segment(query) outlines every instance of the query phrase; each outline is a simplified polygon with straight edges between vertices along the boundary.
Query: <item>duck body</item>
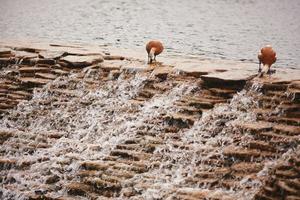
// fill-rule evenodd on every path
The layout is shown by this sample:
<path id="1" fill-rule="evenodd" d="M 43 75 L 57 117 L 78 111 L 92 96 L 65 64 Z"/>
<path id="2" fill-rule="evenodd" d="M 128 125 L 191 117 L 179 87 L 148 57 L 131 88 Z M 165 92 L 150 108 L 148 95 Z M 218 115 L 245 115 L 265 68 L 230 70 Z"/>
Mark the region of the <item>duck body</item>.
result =
<path id="1" fill-rule="evenodd" d="M 276 53 L 270 45 L 267 45 L 261 49 L 259 55 L 258 53 L 259 67 L 259 72 L 261 73 L 260 76 L 261 76 L 265 73 L 270 73 L 270 71 L 271 65 L 275 63 L 277 59 L 276 54 Z M 263 69 L 261 69 L 261 64 L 263 64 Z"/>
<path id="2" fill-rule="evenodd" d="M 152 60 L 156 61 L 156 56 L 163 52 L 164 48 L 161 42 L 159 41 L 149 41 L 146 46 L 146 50 L 148 54 L 148 63 L 150 64 L 154 61 Z"/>

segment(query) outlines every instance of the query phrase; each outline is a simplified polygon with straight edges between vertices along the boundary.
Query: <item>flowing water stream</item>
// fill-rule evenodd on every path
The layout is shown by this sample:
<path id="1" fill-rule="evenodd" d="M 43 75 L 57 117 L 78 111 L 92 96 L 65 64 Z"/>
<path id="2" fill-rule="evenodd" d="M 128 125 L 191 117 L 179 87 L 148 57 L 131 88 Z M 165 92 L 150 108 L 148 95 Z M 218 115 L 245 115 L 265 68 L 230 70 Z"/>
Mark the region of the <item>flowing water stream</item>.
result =
<path id="1" fill-rule="evenodd" d="M 213 157 L 218 157 L 218 162 L 222 163 L 224 159 L 223 154 L 223 150 L 234 143 L 234 136 L 235 130 L 235 125 L 245 122 L 256 122 L 256 114 L 246 111 L 257 107 L 257 102 L 250 96 L 250 92 L 243 91 L 234 96 L 230 103 L 226 105 L 221 105 L 204 114 L 200 120 L 196 122 L 191 129 L 180 132 L 180 137 L 181 145 L 174 147 L 172 138 L 165 138 L 165 145 L 155 151 L 156 159 L 152 161 L 161 163 L 158 168 L 145 174 L 144 178 L 137 175 L 136 179 L 140 181 L 149 176 L 155 176 L 155 182 L 152 188 L 147 189 L 143 195 L 144 199 L 161 199 L 167 194 L 172 192 L 175 188 L 181 188 L 181 190 L 194 188 L 199 190 L 199 188 L 204 190 L 208 188 L 208 185 L 201 185 L 195 184 L 192 186 L 188 183 L 188 179 L 194 177 L 197 171 L 205 170 L 209 171 L 218 164 L 217 162 L 207 165 L 207 161 Z M 222 191 L 234 198 L 241 198 L 245 199 L 249 194 L 253 194 L 255 190 L 261 183 L 254 181 L 241 180 L 241 185 L 235 186 L 243 190 L 236 190 L 236 188 L 232 188 L 227 191 Z M 251 186 L 252 190 L 247 193 L 242 188 L 247 186 Z M 241 140 L 241 145 L 249 136 L 245 135 Z M 221 192 L 220 190 L 215 190 L 211 195 Z M 176 197 L 176 192 L 173 197 L 172 195 L 168 198 Z"/>
<path id="2" fill-rule="evenodd" d="M 180 84 L 163 94 L 157 96 L 140 107 L 129 102 L 144 85 L 148 77 L 138 74 L 128 78 L 123 74 L 116 80 L 109 81 L 105 84 L 97 85 L 93 89 L 89 89 L 84 80 L 80 81 L 76 81 L 76 73 L 67 77 L 58 78 L 41 89 L 36 89 L 31 100 L 20 103 L 16 110 L 12 110 L 10 114 L 1 119 L 0 126 L 2 130 L 13 131 L 19 135 L 2 146 L 2 154 L 5 154 L 6 159 L 17 160 L 17 165 L 22 165 L 23 162 L 34 162 L 29 169 L 25 170 L 11 169 L 5 181 L 12 178 L 14 183 L 11 189 L 2 191 L 4 199 L 14 198 L 21 199 L 25 193 L 20 191 L 33 190 L 45 182 L 46 175 L 50 174 L 54 174 L 58 176 L 62 179 L 61 184 L 73 178 L 79 167 L 80 162 L 88 160 L 100 160 L 109 155 L 110 151 L 125 140 L 129 139 L 135 135 L 137 131 L 143 128 L 145 121 L 149 120 L 172 111 L 174 102 L 184 94 L 189 93 L 195 86 Z M 37 146 L 43 143 L 51 143 L 52 147 L 33 151 L 26 149 L 29 144 Z M 56 133 L 63 136 L 59 139 L 51 141 L 47 136 Z M 66 192 L 64 189 L 57 193 L 62 194 Z M 15 144 L 20 144 L 17 149 Z"/>

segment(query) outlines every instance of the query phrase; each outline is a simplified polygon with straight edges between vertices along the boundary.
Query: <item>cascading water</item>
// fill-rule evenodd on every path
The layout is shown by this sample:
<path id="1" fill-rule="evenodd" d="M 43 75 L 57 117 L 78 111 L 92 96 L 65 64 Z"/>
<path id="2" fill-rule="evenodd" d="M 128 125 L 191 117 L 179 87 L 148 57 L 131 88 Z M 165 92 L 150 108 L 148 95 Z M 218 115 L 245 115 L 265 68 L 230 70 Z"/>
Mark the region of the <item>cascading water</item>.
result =
<path id="1" fill-rule="evenodd" d="M 254 193 L 261 184 L 259 180 L 243 179 L 236 185 L 232 188 L 226 189 L 216 186 L 212 192 L 209 184 L 199 185 L 199 183 L 191 183 L 189 180 L 193 178 L 197 173 L 202 171 L 209 172 L 215 167 L 221 165 L 224 160 L 223 152 L 226 147 L 231 146 L 242 146 L 252 136 L 247 134 L 242 136 L 238 144 L 234 141 L 235 133 L 239 131 L 236 125 L 246 122 L 256 122 L 256 115 L 248 111 L 258 107 L 258 102 L 252 96 L 260 86 L 253 87 L 249 92 L 243 91 L 234 96 L 230 103 L 217 106 L 212 110 L 205 113 L 200 120 L 196 122 L 192 128 L 188 130 L 182 130 L 180 133 L 180 139 L 181 145 L 174 145 L 174 139 L 166 137 L 164 139 L 164 144 L 154 152 L 156 155 L 152 161 L 154 163 L 159 161 L 160 166 L 142 175 L 137 175 L 133 178 L 136 183 L 149 177 L 155 177 L 151 187 L 144 191 L 142 195 L 144 199 L 159 199 L 168 197 L 170 199 L 174 198 L 179 194 L 172 191 L 191 190 L 200 190 L 204 192 L 209 192 L 208 197 L 213 197 L 219 194 L 225 194 L 232 198 L 241 199 L 251 199 Z M 214 157 L 219 159 L 214 163 L 207 164 Z M 246 188 L 251 188 L 251 190 L 246 190 Z"/>
<path id="2" fill-rule="evenodd" d="M 9 169 L 9 173 L 3 182 L 7 182 L 9 178 L 14 180 L 10 186 L 1 189 L 3 198 L 8 199 L 12 198 L 21 199 L 25 198 L 27 192 L 44 193 L 36 188 L 45 183 L 45 178 L 50 174 L 57 176 L 60 180 L 56 194 L 61 195 L 67 192 L 64 188 L 65 183 L 73 179 L 82 161 L 93 160 L 100 160 L 109 155 L 110 151 L 123 141 L 134 136 L 143 125 L 145 121 L 153 119 L 158 116 L 172 111 L 172 105 L 179 98 L 195 87 L 181 84 L 162 94 L 157 94 L 154 98 L 147 101 L 141 106 L 130 103 L 130 99 L 136 96 L 139 90 L 141 90 L 147 81 L 147 76 L 138 73 L 128 78 L 124 73 L 116 80 L 111 80 L 103 84 L 99 83 L 90 87 L 84 80 L 77 81 L 76 74 L 58 78 L 40 89 L 36 89 L 31 100 L 20 103 L 16 109 L 2 119 L 0 123 L 1 129 L 10 132 L 15 132 L 18 137 L 13 137 L 4 143 L 2 153 L 6 159 L 17 160 L 17 167 L 25 162 L 32 162 L 31 166 L 22 170 L 14 168 Z M 47 148 L 39 148 L 32 152 L 26 149 L 29 144 L 36 147 L 45 143 L 52 144 Z M 59 134 L 59 139 L 51 140 L 46 136 Z M 19 144 L 19 148 L 16 152 L 14 144 Z M 85 80 L 90 80 L 91 74 L 87 73 L 88 78 Z M 152 129 L 157 128 L 153 125 Z"/>
<path id="3" fill-rule="evenodd" d="M 119 199 L 175 199 L 191 195 L 197 198 L 213 198 L 250 199 L 265 185 L 264 181 L 281 159 L 294 153 L 299 141 L 297 134 L 297 120 L 292 117 L 296 114 L 291 109 L 297 99 L 295 89 L 287 90 L 288 85 L 254 84 L 250 90 L 247 88 L 236 94 L 244 85 L 244 81 L 221 85 L 209 79 L 200 80 L 196 78 L 170 72 L 167 76 L 164 71 L 157 70 L 140 72 L 107 69 L 103 66 L 91 66 L 80 70 L 70 68 L 67 76 L 60 76 L 53 81 L 40 83 L 36 77 L 27 77 L 28 82 L 15 84 L 13 77 L 8 77 L 4 87 L 11 87 L 10 93 L 5 94 L 9 102 L 9 95 L 14 97 L 16 109 L 7 109 L 0 122 L 1 146 L 0 157 L 0 197 L 4 199 L 26 199 L 35 195 L 45 195 L 51 199 L 80 196 L 79 199 L 98 199 L 104 196 Z M 45 85 L 41 88 L 35 88 L 32 99 L 28 101 L 18 99 L 20 94 L 30 98 L 32 89 L 37 86 Z M 18 74 L 17 79 L 27 74 Z"/>

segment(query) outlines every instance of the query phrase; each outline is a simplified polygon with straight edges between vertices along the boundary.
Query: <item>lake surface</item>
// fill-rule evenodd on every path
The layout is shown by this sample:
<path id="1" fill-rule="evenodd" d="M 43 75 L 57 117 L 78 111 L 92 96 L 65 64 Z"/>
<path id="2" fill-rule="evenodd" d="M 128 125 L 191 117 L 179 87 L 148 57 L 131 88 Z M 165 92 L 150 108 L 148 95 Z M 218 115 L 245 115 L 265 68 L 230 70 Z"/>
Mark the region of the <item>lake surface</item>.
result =
<path id="1" fill-rule="evenodd" d="M 205 58 L 219 59 L 242 60 L 253 62 L 257 62 L 257 52 L 264 44 L 271 44 L 277 52 L 278 61 L 276 67 L 300 67 L 300 0 L 266 0 L 262 1 L 246 0 L 191 0 L 187 1 L 177 0 L 168 1 L 154 0 L 141 1 L 135 0 L 130 1 L 118 0 L 101 0 L 97 1 L 87 0 L 70 1 L 66 0 L 0 0 L 0 39 L 29 39 L 53 42 L 74 42 L 95 44 L 134 49 L 138 51 L 144 51 L 145 43 L 151 39 L 158 39 L 164 42 L 166 50 L 164 55 L 199 55 Z"/>

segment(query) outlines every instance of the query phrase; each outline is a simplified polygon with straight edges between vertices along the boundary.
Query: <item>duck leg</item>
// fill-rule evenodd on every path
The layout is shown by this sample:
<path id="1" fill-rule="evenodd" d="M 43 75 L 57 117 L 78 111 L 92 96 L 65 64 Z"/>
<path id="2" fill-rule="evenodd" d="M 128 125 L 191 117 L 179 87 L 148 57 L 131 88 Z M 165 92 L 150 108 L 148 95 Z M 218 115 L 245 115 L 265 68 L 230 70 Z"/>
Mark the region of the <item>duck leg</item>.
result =
<path id="1" fill-rule="evenodd" d="M 259 62 L 259 66 L 258 73 L 260 73 L 262 71 L 261 66 L 261 62 Z"/>
<path id="2" fill-rule="evenodd" d="M 148 54 L 148 64 L 151 64 L 152 62 L 151 56 Z"/>

